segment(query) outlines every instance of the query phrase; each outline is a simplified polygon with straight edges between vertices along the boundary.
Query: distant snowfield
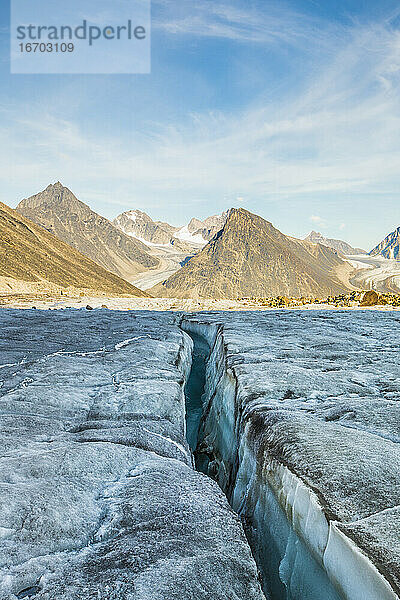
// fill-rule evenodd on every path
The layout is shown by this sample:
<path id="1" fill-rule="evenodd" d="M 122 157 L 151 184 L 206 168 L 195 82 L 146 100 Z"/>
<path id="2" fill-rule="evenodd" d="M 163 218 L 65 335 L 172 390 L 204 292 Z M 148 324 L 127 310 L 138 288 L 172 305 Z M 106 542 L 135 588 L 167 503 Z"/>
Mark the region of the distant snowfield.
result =
<path id="1" fill-rule="evenodd" d="M 195 235 L 191 234 L 188 228 L 188 226 L 183 226 L 177 233 L 176 231 L 175 237 L 176 237 L 181 240 L 193 244 L 198 244 L 202 246 L 204 246 L 207 242 L 203 237 L 203 236 L 199 234 Z"/>
<path id="2" fill-rule="evenodd" d="M 373 265 L 369 264 L 366 263 L 359 260 L 353 259 L 347 256 L 346 259 L 346 261 L 350 263 L 354 268 L 355 269 L 359 270 L 369 268 L 373 269 L 374 267 Z"/>

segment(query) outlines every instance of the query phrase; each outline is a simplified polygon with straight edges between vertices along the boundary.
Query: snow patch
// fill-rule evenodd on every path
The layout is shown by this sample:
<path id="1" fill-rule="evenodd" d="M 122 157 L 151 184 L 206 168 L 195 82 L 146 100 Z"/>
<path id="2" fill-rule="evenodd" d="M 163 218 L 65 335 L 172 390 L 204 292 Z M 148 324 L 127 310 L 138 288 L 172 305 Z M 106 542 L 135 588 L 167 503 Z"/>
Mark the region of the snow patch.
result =
<path id="1" fill-rule="evenodd" d="M 133 222 L 136 222 L 137 220 L 137 215 L 135 211 L 130 211 L 132 212 L 126 213 L 128 218 Z"/>
<path id="2" fill-rule="evenodd" d="M 185 226 L 176 232 L 175 237 L 181 240 L 186 242 L 205 245 L 207 243 L 203 236 L 199 234 L 195 235 L 189 232 L 188 226 Z"/>

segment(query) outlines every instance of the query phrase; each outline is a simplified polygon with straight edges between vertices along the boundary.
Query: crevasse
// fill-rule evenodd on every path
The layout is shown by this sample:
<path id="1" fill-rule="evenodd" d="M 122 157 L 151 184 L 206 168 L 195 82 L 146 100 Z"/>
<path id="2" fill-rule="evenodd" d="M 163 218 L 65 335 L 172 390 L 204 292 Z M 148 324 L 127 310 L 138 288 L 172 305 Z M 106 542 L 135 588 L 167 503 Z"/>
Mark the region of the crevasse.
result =
<path id="1" fill-rule="evenodd" d="M 206 367 L 204 391 L 202 399 L 203 411 L 196 454 L 197 465 L 217 481 L 227 496 L 232 507 L 241 517 L 254 556 L 262 576 L 264 592 L 270 600 L 399 600 L 389 584 L 364 553 L 326 516 L 317 496 L 298 476 L 273 456 L 257 457 L 250 442 L 251 435 L 245 407 L 240 404 L 239 385 L 234 373 L 227 365 L 222 326 L 191 319 L 182 319 L 181 327 L 196 341 L 202 338 L 212 348 Z"/>

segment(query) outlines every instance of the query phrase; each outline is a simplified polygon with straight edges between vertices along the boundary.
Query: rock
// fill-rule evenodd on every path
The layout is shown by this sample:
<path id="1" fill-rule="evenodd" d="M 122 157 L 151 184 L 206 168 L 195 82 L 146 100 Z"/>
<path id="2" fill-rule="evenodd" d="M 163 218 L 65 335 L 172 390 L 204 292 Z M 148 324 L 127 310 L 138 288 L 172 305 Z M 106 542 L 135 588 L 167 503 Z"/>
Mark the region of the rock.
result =
<path id="1" fill-rule="evenodd" d="M 366 307 L 369 306 L 374 306 L 378 304 L 379 304 L 379 300 L 380 298 L 378 294 L 375 290 L 369 290 L 364 293 L 361 298 L 360 306 Z"/>
<path id="2" fill-rule="evenodd" d="M 380 255 L 388 259 L 394 259 L 398 260 L 400 257 L 400 226 L 396 230 L 391 233 L 379 244 L 370 252 L 370 256 L 376 256 Z"/>

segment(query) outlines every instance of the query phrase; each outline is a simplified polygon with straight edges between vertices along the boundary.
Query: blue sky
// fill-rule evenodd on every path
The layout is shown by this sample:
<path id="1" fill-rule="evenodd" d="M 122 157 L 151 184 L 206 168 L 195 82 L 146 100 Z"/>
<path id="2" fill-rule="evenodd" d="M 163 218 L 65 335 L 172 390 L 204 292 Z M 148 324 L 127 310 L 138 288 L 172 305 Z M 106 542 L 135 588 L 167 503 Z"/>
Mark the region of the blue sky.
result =
<path id="1" fill-rule="evenodd" d="M 318 0 L 274 1 L 152 0 L 152 71 L 150 75 L 9 75 L 8 2 L 0 2 L 0 199 L 11 206 L 59 180 L 98 212 L 110 218 L 125 210 L 138 207 L 157 219 L 183 225 L 192 216 L 205 217 L 239 205 L 266 218 L 285 233 L 301 237 L 312 228 L 369 249 L 400 224 L 400 6 L 391 0 L 337 1 Z"/>

